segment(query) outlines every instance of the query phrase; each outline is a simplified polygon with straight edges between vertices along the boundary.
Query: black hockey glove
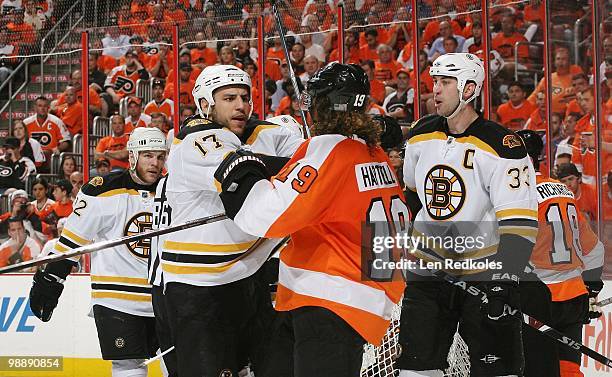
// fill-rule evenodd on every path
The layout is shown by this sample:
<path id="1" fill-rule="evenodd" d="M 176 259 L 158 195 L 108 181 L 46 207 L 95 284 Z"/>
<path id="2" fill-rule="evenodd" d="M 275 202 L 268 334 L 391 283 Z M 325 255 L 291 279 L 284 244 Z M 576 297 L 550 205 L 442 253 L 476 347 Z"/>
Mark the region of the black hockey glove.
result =
<path id="1" fill-rule="evenodd" d="M 596 305 L 598 295 L 603 288 L 603 282 L 601 278 L 602 268 L 593 269 L 584 271 L 583 270 L 582 277 L 588 291 L 589 301 L 588 316 L 583 323 L 587 324 L 593 319 L 599 318 L 602 314 L 602 311 L 600 307 Z"/>
<path id="2" fill-rule="evenodd" d="M 512 318 L 520 309 L 519 276 L 510 273 L 498 272 L 488 273 L 489 278 L 481 283 L 483 290 L 487 296 L 487 303 L 482 308 L 486 313 L 488 318 L 492 320 L 506 320 Z"/>
<path id="3" fill-rule="evenodd" d="M 381 124 L 382 131 L 381 138 L 381 148 L 387 149 L 396 147 L 400 147 L 403 140 L 403 136 L 402 132 L 401 127 L 396 119 L 392 117 L 384 115 L 374 115 L 373 120 Z"/>
<path id="4" fill-rule="evenodd" d="M 30 307 L 33 314 L 44 322 L 48 322 L 51 318 L 53 311 L 58 304 L 58 300 L 64 288 L 63 283 L 65 279 L 70 272 L 75 263 L 67 260 L 50 263 L 44 271 L 37 271 L 33 279 L 33 283 L 29 295 Z"/>
<path id="5" fill-rule="evenodd" d="M 268 172 L 265 163 L 257 156 L 249 151 L 239 149 L 235 152 L 231 152 L 222 162 L 216 170 L 214 175 L 216 180 L 221 183 L 222 190 L 220 197 L 222 201 L 228 217 L 234 219 L 241 207 L 254 184 L 260 180 L 268 179 Z"/>

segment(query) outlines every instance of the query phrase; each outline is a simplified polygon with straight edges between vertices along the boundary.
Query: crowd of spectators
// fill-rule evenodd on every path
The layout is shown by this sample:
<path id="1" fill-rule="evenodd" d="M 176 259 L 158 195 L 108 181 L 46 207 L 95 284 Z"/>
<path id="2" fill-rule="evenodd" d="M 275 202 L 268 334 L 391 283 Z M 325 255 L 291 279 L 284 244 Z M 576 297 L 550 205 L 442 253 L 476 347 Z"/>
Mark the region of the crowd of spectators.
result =
<path id="1" fill-rule="evenodd" d="M 408 129 L 418 105 L 421 115 L 434 112 L 433 83 L 428 73 L 431 62 L 440 55 L 452 52 L 471 52 L 483 58 L 483 36 L 489 33 L 491 38 L 490 71 L 490 117 L 511 129 L 527 128 L 543 133 L 548 128 L 553 150 L 552 158 L 545 157 L 543 171 L 551 169 L 558 178 L 580 181 L 574 192 L 585 201 L 585 213 L 593 220 L 597 218 L 596 197 L 588 194 L 598 178 L 604 181 L 604 208 L 612 206 L 611 170 L 612 166 L 612 101 L 609 97 L 612 77 L 612 36 L 604 25 L 601 29 L 604 62 L 600 68 L 602 83 L 595 83 L 592 66 L 593 51 L 587 43 L 580 46 L 579 56 L 574 56 L 573 39 L 588 37 L 589 29 L 580 35 L 573 35 L 575 22 L 589 12 L 587 1 L 549 1 L 554 26 L 550 31 L 552 114 L 549 127 L 546 112 L 545 80 L 542 50 L 544 9 L 539 0 L 511 1 L 491 0 L 489 30 L 483 30 L 479 1 L 419 0 L 419 22 L 418 69 L 415 74 L 410 19 L 410 0 L 345 0 L 344 5 L 346 31 L 343 45 L 345 61 L 360 65 L 367 73 L 371 83 L 369 114 L 391 116 Z M 241 0 L 124 0 L 109 3 L 110 14 L 104 28 L 92 29 L 89 62 L 89 126 L 96 115 L 110 119 L 108 136 L 99 139 L 94 154 L 91 174 L 103 174 L 128 167 L 126 146 L 129 133 L 136 127 L 158 127 L 171 138 L 175 101 L 179 102 L 179 121 L 196 113 L 191 92 L 198 74 L 208 65 L 233 64 L 246 70 L 253 79 L 254 114 L 266 117 L 284 114 L 292 115 L 300 122 L 298 98 L 290 81 L 290 73 L 279 37 L 267 39 L 264 68 L 258 66 L 256 18 L 263 14 L 265 36 L 276 36 L 275 20 L 268 2 L 249 2 Z M 50 155 L 73 151 L 71 142 L 82 130 L 82 72 L 74 69 L 67 84 L 55 101 L 40 96 L 34 103 L 35 114 L 11 125 L 12 137 L 3 142 L 6 152 L 0 163 L 0 169 L 14 169 L 9 182 L 0 174 L 0 190 L 24 187 L 24 178 L 35 172 L 49 173 Z M 287 30 L 291 61 L 301 91 L 318 68 L 339 57 L 336 11 L 338 0 L 297 0 L 277 3 Z M 3 0 L 0 4 L 9 30 L 0 28 L 0 55 L 15 55 L 36 38 L 21 38 L 23 33 L 44 31 L 53 21 L 53 0 Z M 594 85 L 603 93 L 602 151 L 595 152 Z M 71 183 L 73 174 L 84 168 L 73 157 L 65 157 L 62 162 L 57 183 Z M 180 24 L 179 64 L 174 67 L 171 34 L 174 21 Z M 150 80 L 151 97 L 136 97 L 138 80 Z M 60 204 L 53 213 L 60 219 L 69 202 L 53 189 L 53 195 Z M 0 79 L 7 76 L 16 60 L 3 59 L 0 64 Z M 390 157 L 401 166 L 401 148 L 389 149 Z M 50 201 L 33 193 L 37 208 Z M 264 92 L 260 92 L 258 72 L 265 72 Z M 597 157 L 602 158 L 603 176 L 597 177 Z M 40 232 L 52 238 L 56 224 Z M 36 186 L 39 191 L 49 191 L 49 185 L 44 181 Z M 178 85 L 179 98 L 174 98 L 174 85 Z M 612 216 L 612 211 L 604 210 L 605 218 Z M 420 88 L 414 88 L 418 73 Z M 175 68 L 180 78 L 175 82 Z M 260 108 L 262 96 L 266 105 Z"/>

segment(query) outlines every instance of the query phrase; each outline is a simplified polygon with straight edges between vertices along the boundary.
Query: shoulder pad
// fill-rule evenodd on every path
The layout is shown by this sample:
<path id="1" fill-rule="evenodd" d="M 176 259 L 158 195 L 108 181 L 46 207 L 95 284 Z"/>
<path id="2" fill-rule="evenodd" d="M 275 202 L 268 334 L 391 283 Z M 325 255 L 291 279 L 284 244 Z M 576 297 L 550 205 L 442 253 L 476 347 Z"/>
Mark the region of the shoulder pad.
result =
<path id="1" fill-rule="evenodd" d="M 483 119 L 483 120 L 474 125 L 470 133 L 491 147 L 501 158 L 512 159 L 521 159 L 527 157 L 527 152 L 521 138 L 512 131 L 495 122 Z"/>
<path id="2" fill-rule="evenodd" d="M 97 196 L 109 191 L 119 189 L 126 188 L 127 184 L 126 175 L 130 175 L 127 170 L 118 172 L 110 173 L 102 177 L 94 177 L 81 187 L 81 192 L 86 195 L 91 196 Z"/>
<path id="3" fill-rule="evenodd" d="M 427 115 L 415 121 L 411 124 L 410 129 L 408 135 L 408 139 L 414 136 L 432 132 L 437 131 L 444 131 L 444 119 L 442 116 L 431 114 L 432 115 Z"/>
<path id="4" fill-rule="evenodd" d="M 188 135 L 195 132 L 202 131 L 210 129 L 220 129 L 224 127 L 212 121 L 201 117 L 197 114 L 186 119 L 183 123 L 179 132 L 176 136 L 177 139 L 182 140 Z"/>
<path id="5" fill-rule="evenodd" d="M 263 129 L 268 128 L 281 127 L 273 123 L 264 120 L 260 120 L 256 118 L 250 118 L 248 122 L 240 139 L 242 143 L 247 143 L 253 134 L 259 129 L 259 131 Z"/>

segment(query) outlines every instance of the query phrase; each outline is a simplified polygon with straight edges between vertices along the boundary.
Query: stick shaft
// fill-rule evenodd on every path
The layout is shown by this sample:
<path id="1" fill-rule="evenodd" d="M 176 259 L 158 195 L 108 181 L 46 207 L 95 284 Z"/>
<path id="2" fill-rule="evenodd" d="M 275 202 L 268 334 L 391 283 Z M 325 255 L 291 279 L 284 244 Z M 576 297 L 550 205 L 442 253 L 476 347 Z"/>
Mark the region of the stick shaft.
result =
<path id="1" fill-rule="evenodd" d="M 612 367 L 612 360 L 571 338 L 565 335 L 557 330 L 546 325 L 539 327 L 533 324 L 536 322 L 543 323 L 528 315 L 523 313 L 521 318 L 524 322 L 542 333 L 575 350 L 607 366 Z M 455 284 L 458 283 L 467 283 L 443 271 L 437 270 L 430 270 L 434 275 L 460 288 L 466 292 L 475 296 L 479 296 L 482 300 L 486 300 L 486 293 L 473 285 L 461 284 Z M 473 291 L 479 291 L 477 293 Z"/>
<path id="2" fill-rule="evenodd" d="M 290 77 L 295 94 L 298 99 L 302 96 L 298 86 L 297 81 L 292 64 L 290 57 L 289 51 L 286 43 L 284 29 L 282 19 L 278 10 L 276 3 L 276 1 L 272 1 L 272 9 L 274 14 L 278 29 L 286 60 L 288 65 Z M 310 132 L 308 127 L 307 118 L 304 110 L 300 108 L 300 112 L 304 125 L 303 130 L 305 139 L 310 137 Z"/>
<path id="3" fill-rule="evenodd" d="M 52 254 L 40 259 L 31 260 L 5 267 L 0 268 L 0 274 L 18 271 L 27 268 L 44 264 L 58 261 L 78 256 L 109 248 L 130 242 L 187 229 L 198 226 L 213 223 L 227 219 L 226 214 L 219 214 L 189 221 L 176 225 L 132 235 L 126 236 L 112 240 L 103 241 L 83 246 L 62 254 Z"/>

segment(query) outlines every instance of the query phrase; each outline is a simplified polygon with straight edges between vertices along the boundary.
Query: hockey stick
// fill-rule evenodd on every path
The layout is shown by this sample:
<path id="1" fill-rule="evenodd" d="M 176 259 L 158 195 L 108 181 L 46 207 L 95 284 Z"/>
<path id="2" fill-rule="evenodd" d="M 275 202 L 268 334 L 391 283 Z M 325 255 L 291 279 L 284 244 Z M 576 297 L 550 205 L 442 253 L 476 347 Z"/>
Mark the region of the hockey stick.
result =
<path id="1" fill-rule="evenodd" d="M 289 51 L 286 42 L 285 37 L 284 28 L 281 17 L 276 4 L 276 0 L 271 0 L 272 8 L 273 12 L 275 16 L 277 27 L 283 48 L 289 71 L 290 77 L 295 94 L 298 99 L 299 103 L 301 103 L 301 93 L 299 89 L 290 57 Z M 300 112 L 303 122 L 303 126 L 304 138 L 310 138 L 310 131 L 308 125 L 305 111 L 300 107 Z"/>
<path id="2" fill-rule="evenodd" d="M 175 349 L 175 346 L 171 346 L 171 347 L 157 355 L 156 356 L 146 360 L 142 363 L 139 365 L 142 367 L 146 366 L 159 359 L 164 358 L 162 357 L 169 353 Z"/>
<path id="3" fill-rule="evenodd" d="M 612 297 L 609 297 L 609 298 L 602 300 L 594 304 L 595 305 L 599 307 L 607 306 L 608 305 L 612 303 Z"/>
<path id="4" fill-rule="evenodd" d="M 18 271 L 22 269 L 62 260 L 112 247 L 130 242 L 183 230 L 228 219 L 226 215 L 223 213 L 188 221 L 180 224 L 159 229 L 122 237 L 117 239 L 103 241 L 83 246 L 62 254 L 52 254 L 39 259 L 31 260 L 0 268 L 0 274 Z"/>
<path id="5" fill-rule="evenodd" d="M 555 340 L 607 366 L 612 367 L 612 360 L 590 348 L 585 346 L 578 341 L 574 340 L 557 330 L 545 324 L 539 327 L 534 323 L 543 323 L 523 312 L 521 320 L 528 325 Z M 482 302 L 486 302 L 487 298 L 486 293 L 481 290 L 477 287 L 473 285 L 469 285 L 464 281 L 453 276 L 441 270 L 428 270 L 434 275 L 446 281 L 463 290 L 472 296 L 479 297 Z M 511 308 L 511 313 L 517 311 Z"/>

